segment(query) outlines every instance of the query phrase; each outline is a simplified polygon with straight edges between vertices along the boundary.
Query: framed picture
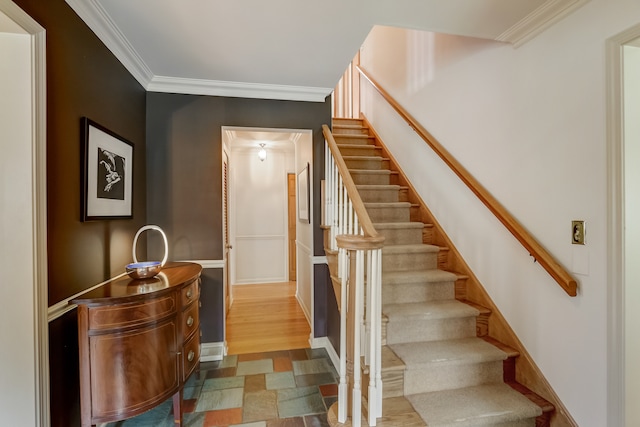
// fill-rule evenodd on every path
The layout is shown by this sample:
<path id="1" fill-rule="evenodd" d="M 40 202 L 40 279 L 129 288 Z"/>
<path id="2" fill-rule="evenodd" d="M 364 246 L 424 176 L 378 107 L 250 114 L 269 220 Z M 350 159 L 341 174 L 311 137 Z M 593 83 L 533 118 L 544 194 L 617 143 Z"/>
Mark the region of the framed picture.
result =
<path id="1" fill-rule="evenodd" d="M 307 163 L 304 169 L 299 173 L 297 178 L 298 190 L 298 217 L 299 221 L 303 222 L 310 223 L 310 199 L 309 176 L 309 163 Z"/>
<path id="2" fill-rule="evenodd" d="M 82 221 L 113 219 L 129 219 L 133 217 L 132 207 L 133 175 L 133 144 L 102 126 L 83 116 L 82 121 L 82 130 L 83 168 Z"/>

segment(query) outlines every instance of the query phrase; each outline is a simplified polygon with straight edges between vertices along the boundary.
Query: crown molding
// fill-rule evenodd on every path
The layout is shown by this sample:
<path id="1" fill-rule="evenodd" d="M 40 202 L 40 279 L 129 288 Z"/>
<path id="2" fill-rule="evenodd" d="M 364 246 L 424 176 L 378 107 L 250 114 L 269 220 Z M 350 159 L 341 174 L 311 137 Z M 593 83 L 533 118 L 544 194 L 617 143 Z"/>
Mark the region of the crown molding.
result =
<path id="1" fill-rule="evenodd" d="M 105 45 L 125 67 L 145 89 L 153 77 L 153 73 L 147 65 L 97 1 L 95 0 L 65 0 L 69 5 L 88 26 Z"/>
<path id="2" fill-rule="evenodd" d="M 147 90 L 151 92 L 177 93 L 186 94 L 232 97 L 267 99 L 318 102 L 324 102 L 326 98 L 334 89 L 329 88 L 266 84 L 249 83 L 196 79 L 181 78 L 161 76 L 155 76 L 147 86 Z"/>
<path id="3" fill-rule="evenodd" d="M 200 95 L 301 101 L 316 102 L 324 102 L 326 98 L 333 90 L 332 88 L 302 87 L 296 86 L 246 83 L 156 76 L 129 42 L 102 7 L 97 0 L 65 0 L 69 5 L 134 77 L 147 91 Z"/>
<path id="4" fill-rule="evenodd" d="M 516 47 L 520 46 L 533 38 L 563 18 L 588 2 L 590 0 L 548 0 L 543 4 L 511 27 L 495 38 L 495 40 L 511 43 Z"/>

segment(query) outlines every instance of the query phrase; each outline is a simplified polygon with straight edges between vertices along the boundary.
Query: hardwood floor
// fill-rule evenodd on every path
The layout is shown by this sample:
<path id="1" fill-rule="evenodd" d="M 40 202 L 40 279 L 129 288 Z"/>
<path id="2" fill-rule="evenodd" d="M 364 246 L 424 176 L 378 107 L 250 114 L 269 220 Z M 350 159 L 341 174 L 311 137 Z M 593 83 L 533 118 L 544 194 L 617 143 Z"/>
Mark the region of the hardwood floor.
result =
<path id="1" fill-rule="evenodd" d="M 233 301 L 227 319 L 227 339 L 228 351 L 229 355 L 307 348 L 309 347 L 310 326 L 295 296 L 296 282 L 287 282 L 272 284 L 233 285 Z"/>

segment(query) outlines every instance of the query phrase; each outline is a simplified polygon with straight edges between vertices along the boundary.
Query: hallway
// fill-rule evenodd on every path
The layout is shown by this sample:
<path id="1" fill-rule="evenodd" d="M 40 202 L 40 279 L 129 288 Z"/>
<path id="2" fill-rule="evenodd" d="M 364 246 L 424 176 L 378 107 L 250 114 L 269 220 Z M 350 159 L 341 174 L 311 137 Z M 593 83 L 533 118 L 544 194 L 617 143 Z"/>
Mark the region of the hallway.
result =
<path id="1" fill-rule="evenodd" d="M 229 355 L 297 349 L 309 347 L 310 326 L 295 296 L 296 288 L 296 282 L 267 284 L 237 285 L 232 288 L 233 300 L 227 319 L 227 342 Z"/>

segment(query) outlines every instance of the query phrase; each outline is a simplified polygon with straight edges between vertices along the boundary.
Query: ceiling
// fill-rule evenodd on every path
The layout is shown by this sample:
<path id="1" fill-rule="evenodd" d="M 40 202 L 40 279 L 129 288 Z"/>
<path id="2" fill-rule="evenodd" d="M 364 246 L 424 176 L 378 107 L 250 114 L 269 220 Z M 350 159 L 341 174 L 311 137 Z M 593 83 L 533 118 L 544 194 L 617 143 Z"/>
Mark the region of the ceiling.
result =
<path id="1" fill-rule="evenodd" d="M 150 91 L 322 102 L 332 91 L 340 77 L 374 25 L 386 25 L 491 39 L 518 44 L 529 39 L 552 23 L 588 0 L 325 0 L 319 1 L 277 0 L 65 0 L 145 88 Z"/>

